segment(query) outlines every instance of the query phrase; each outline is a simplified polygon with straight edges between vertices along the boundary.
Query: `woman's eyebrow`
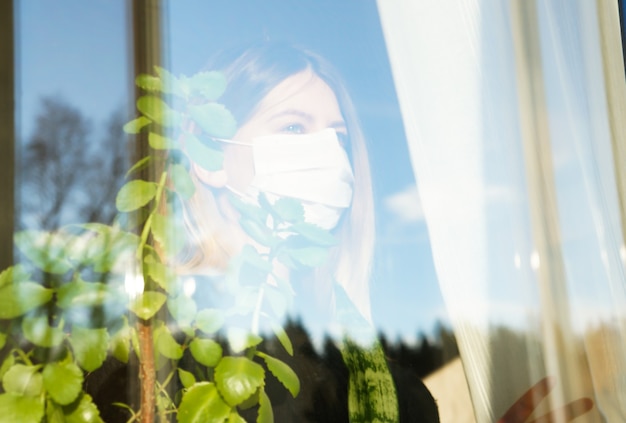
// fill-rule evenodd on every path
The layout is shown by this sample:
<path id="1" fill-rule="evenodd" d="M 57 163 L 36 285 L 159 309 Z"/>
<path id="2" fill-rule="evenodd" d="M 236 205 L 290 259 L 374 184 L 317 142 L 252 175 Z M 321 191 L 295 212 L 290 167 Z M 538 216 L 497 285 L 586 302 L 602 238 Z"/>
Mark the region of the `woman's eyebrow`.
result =
<path id="1" fill-rule="evenodd" d="M 314 117 L 310 114 L 301 110 L 297 109 L 287 109 L 269 116 L 268 122 L 287 116 L 292 116 L 299 117 L 305 120 L 309 124 L 315 121 Z M 338 130 L 346 130 L 347 126 L 344 120 L 343 119 L 332 122 L 328 127 Z"/>
<path id="2" fill-rule="evenodd" d="M 295 109 L 288 109 L 272 115 L 268 118 L 268 122 L 285 116 L 296 116 L 304 119 L 309 123 L 313 121 L 314 120 L 312 115 L 303 111 Z"/>

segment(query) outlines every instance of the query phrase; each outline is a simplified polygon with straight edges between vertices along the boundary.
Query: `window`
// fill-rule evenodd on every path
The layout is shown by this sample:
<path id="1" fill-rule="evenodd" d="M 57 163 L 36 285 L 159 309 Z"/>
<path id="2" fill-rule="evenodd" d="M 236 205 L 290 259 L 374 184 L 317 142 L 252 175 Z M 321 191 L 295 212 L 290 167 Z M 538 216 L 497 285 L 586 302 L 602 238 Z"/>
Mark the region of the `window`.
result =
<path id="1" fill-rule="evenodd" d="M 97 414 L 102 421 L 204 421 L 206 415 L 237 421 L 368 421 L 375 415 L 388 421 L 517 421 L 525 418 L 507 410 L 530 396 L 535 417 L 562 408 L 586 421 L 622 421 L 625 415 L 624 219 L 626 150 L 621 115 L 626 99 L 620 16 L 624 6 L 615 2 L 522 2 L 355 1 L 171 2 L 145 0 L 133 2 L 4 2 L 0 54 L 5 62 L 0 84 L 16 98 L 0 106 L 3 142 L 0 196 L 11 200 L 0 213 L 0 266 L 10 269 L 0 275 L 0 405 L 14 421 L 52 419 L 51 415 Z M 374 384 L 382 398 L 361 393 Z"/>

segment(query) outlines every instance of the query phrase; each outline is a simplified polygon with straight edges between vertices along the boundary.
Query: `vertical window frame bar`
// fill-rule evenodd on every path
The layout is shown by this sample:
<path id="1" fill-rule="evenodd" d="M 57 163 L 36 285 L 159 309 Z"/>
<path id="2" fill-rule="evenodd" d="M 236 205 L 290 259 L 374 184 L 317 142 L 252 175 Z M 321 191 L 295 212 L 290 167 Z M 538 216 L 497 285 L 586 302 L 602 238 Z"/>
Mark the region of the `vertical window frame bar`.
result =
<path id="1" fill-rule="evenodd" d="M 4 269 L 12 265 L 14 260 L 13 251 L 13 235 L 15 228 L 16 205 L 15 196 L 15 156 L 16 122 L 15 58 L 14 5 L 12 0 L 0 1 L 0 59 L 3 63 L 0 67 L 0 92 L 4 94 L 0 96 L 0 205 L 0 269 Z"/>

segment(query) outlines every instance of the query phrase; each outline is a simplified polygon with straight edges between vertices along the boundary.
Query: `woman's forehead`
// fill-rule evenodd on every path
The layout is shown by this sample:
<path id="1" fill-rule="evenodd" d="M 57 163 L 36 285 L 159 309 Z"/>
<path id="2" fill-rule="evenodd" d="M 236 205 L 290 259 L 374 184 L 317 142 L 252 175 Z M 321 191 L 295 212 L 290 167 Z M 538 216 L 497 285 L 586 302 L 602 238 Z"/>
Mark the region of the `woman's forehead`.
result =
<path id="1" fill-rule="evenodd" d="M 290 76 L 273 88 L 261 101 L 256 113 L 258 117 L 269 118 L 276 115 L 283 115 L 289 113 L 307 115 L 317 119 L 329 121 L 343 121 L 342 114 L 335 94 L 328 84 L 313 72 L 308 70 Z"/>

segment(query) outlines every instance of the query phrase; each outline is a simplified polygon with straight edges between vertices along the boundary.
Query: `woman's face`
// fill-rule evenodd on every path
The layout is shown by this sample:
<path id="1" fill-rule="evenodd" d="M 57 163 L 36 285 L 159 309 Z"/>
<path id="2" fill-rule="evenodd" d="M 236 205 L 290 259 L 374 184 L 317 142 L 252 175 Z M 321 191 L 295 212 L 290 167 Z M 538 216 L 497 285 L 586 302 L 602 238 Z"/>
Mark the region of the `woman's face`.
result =
<path id="1" fill-rule="evenodd" d="M 312 72 L 307 70 L 288 77 L 271 90 L 261 101 L 252 117 L 240 127 L 233 139 L 245 143 L 252 143 L 254 138 L 275 134 L 304 134 L 315 133 L 331 127 L 340 135 L 347 135 L 347 129 L 336 96 L 330 87 L 320 78 Z M 232 144 L 225 147 L 224 169 L 229 187 L 239 191 L 245 191 L 253 179 L 254 171 L 252 148 Z"/>

